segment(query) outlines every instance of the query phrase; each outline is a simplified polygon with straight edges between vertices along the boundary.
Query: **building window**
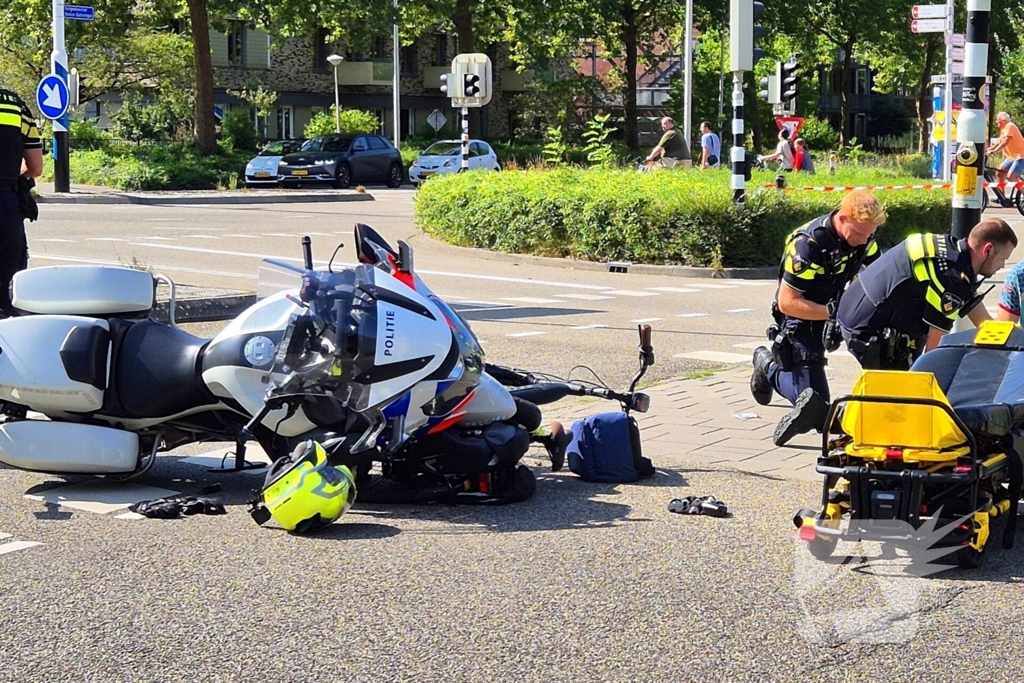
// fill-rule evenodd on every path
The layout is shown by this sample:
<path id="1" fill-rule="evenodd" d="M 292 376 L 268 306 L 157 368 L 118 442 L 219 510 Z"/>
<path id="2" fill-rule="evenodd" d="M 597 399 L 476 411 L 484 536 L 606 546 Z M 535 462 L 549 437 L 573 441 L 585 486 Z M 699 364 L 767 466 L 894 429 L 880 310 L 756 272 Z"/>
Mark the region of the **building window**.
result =
<path id="1" fill-rule="evenodd" d="M 325 71 L 330 68 L 327 59 L 330 53 L 328 48 L 327 37 L 327 31 L 324 29 L 318 29 L 315 33 L 313 39 L 313 46 L 314 58 L 313 69 L 319 71 Z"/>
<path id="2" fill-rule="evenodd" d="M 235 66 L 245 66 L 246 44 L 246 27 L 245 22 L 239 21 L 230 21 L 228 26 L 227 39 L 228 63 Z"/>
<path id="3" fill-rule="evenodd" d="M 445 66 L 451 64 L 448 55 L 448 36 L 445 34 L 436 34 L 434 37 L 434 46 L 431 64 L 433 66 Z"/>
<path id="4" fill-rule="evenodd" d="M 416 75 L 416 69 L 417 53 L 415 44 L 401 47 L 400 58 L 400 73 L 404 75 Z"/>
<path id="5" fill-rule="evenodd" d="M 187 28 L 187 21 L 183 18 L 175 18 L 170 21 L 169 25 L 171 32 L 180 35 L 185 35 Z"/>

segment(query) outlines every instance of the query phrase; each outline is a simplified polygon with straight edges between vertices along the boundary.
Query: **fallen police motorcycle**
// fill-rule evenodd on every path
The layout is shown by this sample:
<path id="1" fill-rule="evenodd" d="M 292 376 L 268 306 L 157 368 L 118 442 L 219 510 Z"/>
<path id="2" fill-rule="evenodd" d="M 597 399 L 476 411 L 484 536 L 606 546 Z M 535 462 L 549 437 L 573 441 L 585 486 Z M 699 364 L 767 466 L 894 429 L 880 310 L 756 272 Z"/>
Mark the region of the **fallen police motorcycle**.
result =
<path id="1" fill-rule="evenodd" d="M 304 268 L 267 258 L 261 265 L 261 284 L 284 274 L 284 289 L 259 299 L 211 340 L 189 335 L 174 324 L 172 282 L 170 324 L 152 320 L 156 280 L 148 273 L 123 268 L 68 266 L 29 269 L 14 276 L 13 304 L 27 314 L 0 322 L 0 462 L 15 468 L 68 475 L 103 475 L 131 479 L 151 469 L 158 453 L 203 440 L 236 443 L 236 470 L 249 467 L 244 458 L 246 440 L 254 438 L 274 461 L 287 455 L 310 438 L 324 445 L 332 462 L 365 474 L 372 462 L 381 462 L 383 474 L 416 491 L 419 498 L 488 503 L 512 502 L 530 497 L 536 484 L 530 469 L 518 463 L 529 447 L 533 418 L 517 416 L 526 405 L 484 372 L 483 351 L 467 324 L 411 272 L 412 250 L 402 242 L 398 258 L 386 252 L 392 271 L 364 262 L 352 268 L 314 270 L 309 237 L 303 239 Z M 363 239 L 357 226 L 357 251 L 383 253 Z"/>

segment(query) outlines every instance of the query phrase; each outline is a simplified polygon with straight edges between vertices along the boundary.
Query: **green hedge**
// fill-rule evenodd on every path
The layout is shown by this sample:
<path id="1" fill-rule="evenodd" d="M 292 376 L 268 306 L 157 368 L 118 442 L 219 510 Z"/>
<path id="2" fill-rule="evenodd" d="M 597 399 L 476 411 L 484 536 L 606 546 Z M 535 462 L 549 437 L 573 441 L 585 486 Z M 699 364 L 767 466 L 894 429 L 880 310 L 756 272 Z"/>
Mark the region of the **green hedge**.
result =
<path id="1" fill-rule="evenodd" d="M 547 171 L 537 170 L 499 173 L 475 172 L 442 176 L 425 183 L 417 195 L 415 223 L 428 234 L 451 243 L 509 253 L 565 257 L 594 261 L 623 260 L 637 263 L 719 267 L 777 266 L 786 234 L 804 222 L 837 207 L 843 193 L 757 190 L 774 179 L 775 173 L 755 172 L 747 187 L 747 203 L 740 209 L 731 202 L 730 175 L 727 169 L 702 172 L 694 170 L 641 173 L 631 170 L 565 168 Z M 883 246 L 893 245 L 914 231 L 948 231 L 951 223 L 951 191 L 910 190 L 876 192 L 890 217 L 877 236 Z M 880 171 L 849 169 L 830 175 L 786 174 L 791 186 L 921 184 L 921 179 L 894 177 Z"/>
<path id="2" fill-rule="evenodd" d="M 194 145 L 176 144 L 172 145 L 110 146 L 96 150 L 73 150 L 70 157 L 70 170 L 72 183 L 113 187 L 124 190 L 159 190 L 220 189 L 241 186 L 245 164 L 254 156 L 254 152 L 223 150 L 221 154 L 207 157 L 202 156 Z M 52 158 L 46 154 L 43 180 L 52 180 Z"/>

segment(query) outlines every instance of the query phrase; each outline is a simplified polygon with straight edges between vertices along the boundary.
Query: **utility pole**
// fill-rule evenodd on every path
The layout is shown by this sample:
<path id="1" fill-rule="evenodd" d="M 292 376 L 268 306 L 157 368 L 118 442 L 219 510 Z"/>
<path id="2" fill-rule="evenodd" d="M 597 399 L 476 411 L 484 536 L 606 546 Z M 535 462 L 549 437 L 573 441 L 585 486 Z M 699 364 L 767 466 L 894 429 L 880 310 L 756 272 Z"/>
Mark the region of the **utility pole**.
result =
<path id="1" fill-rule="evenodd" d="M 684 59 L 685 82 L 684 125 L 684 138 L 687 150 L 691 150 L 692 120 L 693 63 L 693 0 L 686 0 L 685 34 L 684 47 L 685 52 Z"/>
<path id="2" fill-rule="evenodd" d="M 957 127 L 957 170 L 952 201 L 952 236 L 958 239 L 967 237 L 972 228 L 979 222 L 981 216 L 983 185 L 979 180 L 983 175 L 987 137 L 983 93 L 986 86 L 989 29 L 991 0 L 967 0 L 967 25 L 962 94 L 962 106 Z M 952 86 L 947 79 L 946 95 L 951 100 Z"/>
<path id="3" fill-rule="evenodd" d="M 66 110 L 59 118 L 53 119 L 52 127 L 54 136 L 52 154 L 54 161 L 54 178 L 55 192 L 62 193 L 70 193 L 69 146 L 69 132 L 70 117 Z M 53 49 L 51 55 L 51 73 L 56 75 L 66 85 L 68 81 L 67 54 L 65 49 L 64 12 L 64 0 L 53 0 L 52 6 L 53 12 Z"/>
<path id="4" fill-rule="evenodd" d="M 763 34 L 763 26 L 753 23 L 765 8 L 764 4 L 755 0 L 730 0 L 730 70 L 733 74 L 733 146 L 731 152 L 732 171 L 731 182 L 734 203 L 741 204 L 745 202 L 745 183 L 748 165 L 745 157 L 743 108 L 744 104 L 743 85 L 744 72 L 753 71 L 755 65 L 764 55 L 764 50 L 755 47 L 755 43 Z"/>
<path id="5" fill-rule="evenodd" d="M 396 150 L 400 145 L 400 53 L 399 20 L 399 9 L 398 0 L 393 0 L 393 125 L 393 140 Z"/>

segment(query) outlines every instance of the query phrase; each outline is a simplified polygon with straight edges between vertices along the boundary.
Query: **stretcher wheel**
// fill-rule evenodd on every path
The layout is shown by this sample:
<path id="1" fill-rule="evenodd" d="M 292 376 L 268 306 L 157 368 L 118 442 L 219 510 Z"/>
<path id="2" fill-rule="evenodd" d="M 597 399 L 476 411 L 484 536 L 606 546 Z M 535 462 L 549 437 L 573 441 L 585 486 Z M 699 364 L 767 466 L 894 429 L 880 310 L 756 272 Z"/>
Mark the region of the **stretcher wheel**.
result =
<path id="1" fill-rule="evenodd" d="M 954 553 L 958 567 L 964 569 L 975 569 L 981 566 L 983 558 L 983 551 L 979 551 L 970 546 L 964 546 Z"/>
<path id="2" fill-rule="evenodd" d="M 807 543 L 808 550 L 814 558 L 822 561 L 830 558 L 838 543 L 838 539 L 834 538 L 823 538 L 819 537 Z"/>

